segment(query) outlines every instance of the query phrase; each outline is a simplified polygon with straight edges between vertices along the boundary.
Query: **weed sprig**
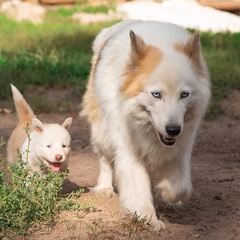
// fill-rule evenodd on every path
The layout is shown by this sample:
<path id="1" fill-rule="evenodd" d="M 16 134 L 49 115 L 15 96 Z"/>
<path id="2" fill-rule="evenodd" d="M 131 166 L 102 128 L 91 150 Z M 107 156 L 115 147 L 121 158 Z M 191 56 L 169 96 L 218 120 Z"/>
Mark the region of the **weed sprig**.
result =
<path id="1" fill-rule="evenodd" d="M 0 171 L 0 220 L 0 239 L 4 237 L 15 238 L 16 235 L 25 236 L 33 232 L 42 228 L 52 229 L 59 220 L 59 213 L 64 210 L 78 211 L 83 209 L 78 199 L 83 191 L 82 188 L 77 192 L 66 195 L 61 194 L 62 187 L 64 179 L 68 176 L 68 171 L 64 171 L 56 174 L 49 169 L 48 173 L 43 177 L 37 172 L 29 174 L 28 164 L 21 159 L 20 159 L 18 164 L 13 165 L 4 163 L 0 154 L 0 163 L 1 167 L 4 167 L 4 171 Z M 0 146 L 4 145 L 2 139 L 0 139 Z"/>

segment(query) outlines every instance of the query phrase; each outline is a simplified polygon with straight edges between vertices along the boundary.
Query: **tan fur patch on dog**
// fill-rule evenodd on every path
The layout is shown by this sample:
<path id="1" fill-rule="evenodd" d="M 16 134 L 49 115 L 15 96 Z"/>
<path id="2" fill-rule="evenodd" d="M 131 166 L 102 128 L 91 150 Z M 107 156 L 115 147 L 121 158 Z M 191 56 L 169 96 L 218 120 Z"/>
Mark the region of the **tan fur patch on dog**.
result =
<path id="1" fill-rule="evenodd" d="M 121 91 L 123 92 L 126 97 L 130 97 L 138 95 L 143 89 L 149 76 L 154 70 L 161 61 L 163 55 L 161 51 L 157 48 L 153 46 L 149 46 L 145 44 L 141 38 L 135 35 L 131 36 L 132 40 L 132 48 L 130 64 L 126 68 L 125 75 L 125 79 L 121 87 Z"/>
<path id="2" fill-rule="evenodd" d="M 94 56 L 92 60 L 92 66 L 90 74 L 86 92 L 84 96 L 83 97 L 82 105 L 83 109 L 80 115 L 85 116 L 87 116 L 89 121 L 95 123 L 99 122 L 100 118 L 99 104 L 96 98 L 96 95 L 94 87 L 94 80 L 97 66 L 101 58 L 101 53 L 104 48 L 106 45 L 109 39 L 108 39 L 102 44 L 101 49 L 99 54 Z"/>
<path id="3" fill-rule="evenodd" d="M 95 123 L 97 123 L 98 122 L 100 118 L 99 105 L 97 101 L 95 92 L 93 84 L 94 75 L 95 73 L 95 69 L 92 69 L 91 74 L 90 72 L 89 82 L 88 82 L 86 94 L 84 95 L 82 103 L 83 109 L 83 110 L 81 113 L 82 116 L 87 116 L 89 121 Z"/>
<path id="4" fill-rule="evenodd" d="M 185 54 L 189 59 L 192 63 L 192 65 L 195 71 L 201 75 L 206 75 L 205 70 L 203 66 L 200 51 L 200 35 L 198 34 L 196 34 L 192 36 L 191 37 L 188 41 L 187 44 L 180 43 L 176 43 L 174 46 L 174 49 L 178 52 Z"/>

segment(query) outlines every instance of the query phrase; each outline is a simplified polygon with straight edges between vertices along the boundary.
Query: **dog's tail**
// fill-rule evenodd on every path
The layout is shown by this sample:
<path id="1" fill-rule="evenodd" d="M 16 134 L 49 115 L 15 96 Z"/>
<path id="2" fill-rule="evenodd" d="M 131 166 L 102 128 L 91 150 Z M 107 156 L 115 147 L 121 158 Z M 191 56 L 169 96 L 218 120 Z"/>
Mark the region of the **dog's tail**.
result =
<path id="1" fill-rule="evenodd" d="M 36 117 L 33 111 L 22 95 L 14 85 L 10 84 L 11 86 L 14 102 L 17 114 L 20 123 L 21 122 L 26 122 L 31 123 L 32 119 Z"/>

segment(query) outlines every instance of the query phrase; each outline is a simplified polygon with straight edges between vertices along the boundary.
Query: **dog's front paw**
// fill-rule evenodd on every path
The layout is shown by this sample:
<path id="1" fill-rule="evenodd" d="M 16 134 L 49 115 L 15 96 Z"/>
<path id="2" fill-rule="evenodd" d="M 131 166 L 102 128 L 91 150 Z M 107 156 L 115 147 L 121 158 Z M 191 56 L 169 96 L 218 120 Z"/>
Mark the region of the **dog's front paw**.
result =
<path id="1" fill-rule="evenodd" d="M 139 215 L 135 212 L 136 213 L 131 213 L 130 211 L 130 216 L 137 217 L 138 221 L 145 224 L 146 227 L 151 231 L 159 232 L 161 229 L 165 229 L 165 225 L 164 222 L 158 219 L 155 213 L 152 215 L 147 215 L 141 214 L 143 215 Z"/>
<path id="2" fill-rule="evenodd" d="M 148 206 L 144 205 L 146 206 L 140 209 L 142 210 L 137 212 L 139 213 L 137 213 L 140 219 L 144 219 L 144 223 L 148 226 L 149 230 L 158 232 L 162 229 L 165 229 L 165 223 L 164 225 L 163 221 L 159 220 L 156 214 L 155 210 L 153 206 Z"/>
<path id="3" fill-rule="evenodd" d="M 97 189 L 99 188 L 94 188 L 94 189 L 98 196 L 106 198 L 110 198 L 112 197 L 114 193 L 112 188 L 105 188 Z"/>
<path id="4" fill-rule="evenodd" d="M 158 232 L 162 229 L 165 229 L 165 225 L 163 221 L 156 219 L 155 220 L 151 220 L 150 223 L 150 227 L 149 229 L 153 231 Z"/>

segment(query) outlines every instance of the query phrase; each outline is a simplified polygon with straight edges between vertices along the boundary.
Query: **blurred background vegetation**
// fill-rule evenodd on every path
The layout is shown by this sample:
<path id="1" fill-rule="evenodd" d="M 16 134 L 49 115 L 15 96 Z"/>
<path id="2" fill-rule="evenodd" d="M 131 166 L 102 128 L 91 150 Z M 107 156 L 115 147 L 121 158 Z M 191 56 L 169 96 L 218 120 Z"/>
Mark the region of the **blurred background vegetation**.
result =
<path id="1" fill-rule="evenodd" d="M 92 51 L 91 46 L 95 37 L 102 28 L 110 26 L 116 22 L 98 23 L 83 25 L 73 21 L 70 16 L 78 11 L 82 11 L 94 13 L 99 12 L 107 12 L 110 8 L 106 6 L 85 6 L 83 9 L 80 5 L 76 4 L 69 8 L 64 8 L 60 7 L 54 10 L 48 10 L 42 25 L 33 25 L 32 23 L 24 22 L 18 23 L 0 14 L 0 97 L 1 101 L 11 100 L 11 95 L 9 83 L 15 84 L 23 94 L 28 86 L 40 86 L 46 89 L 71 89 L 68 101 L 73 101 L 80 102 L 81 96 L 85 89 L 87 79 L 90 71 Z M 210 70 L 212 85 L 213 96 L 212 103 L 208 116 L 213 117 L 219 114 L 221 110 L 218 105 L 219 101 L 226 97 L 232 90 L 236 89 L 240 90 L 240 33 L 219 33 L 215 34 L 209 32 L 205 33 L 201 33 L 202 49 Z M 39 104 L 40 100 L 35 100 L 35 106 L 32 106 L 35 111 L 49 111 L 53 110 L 43 107 L 49 103 Z"/>

